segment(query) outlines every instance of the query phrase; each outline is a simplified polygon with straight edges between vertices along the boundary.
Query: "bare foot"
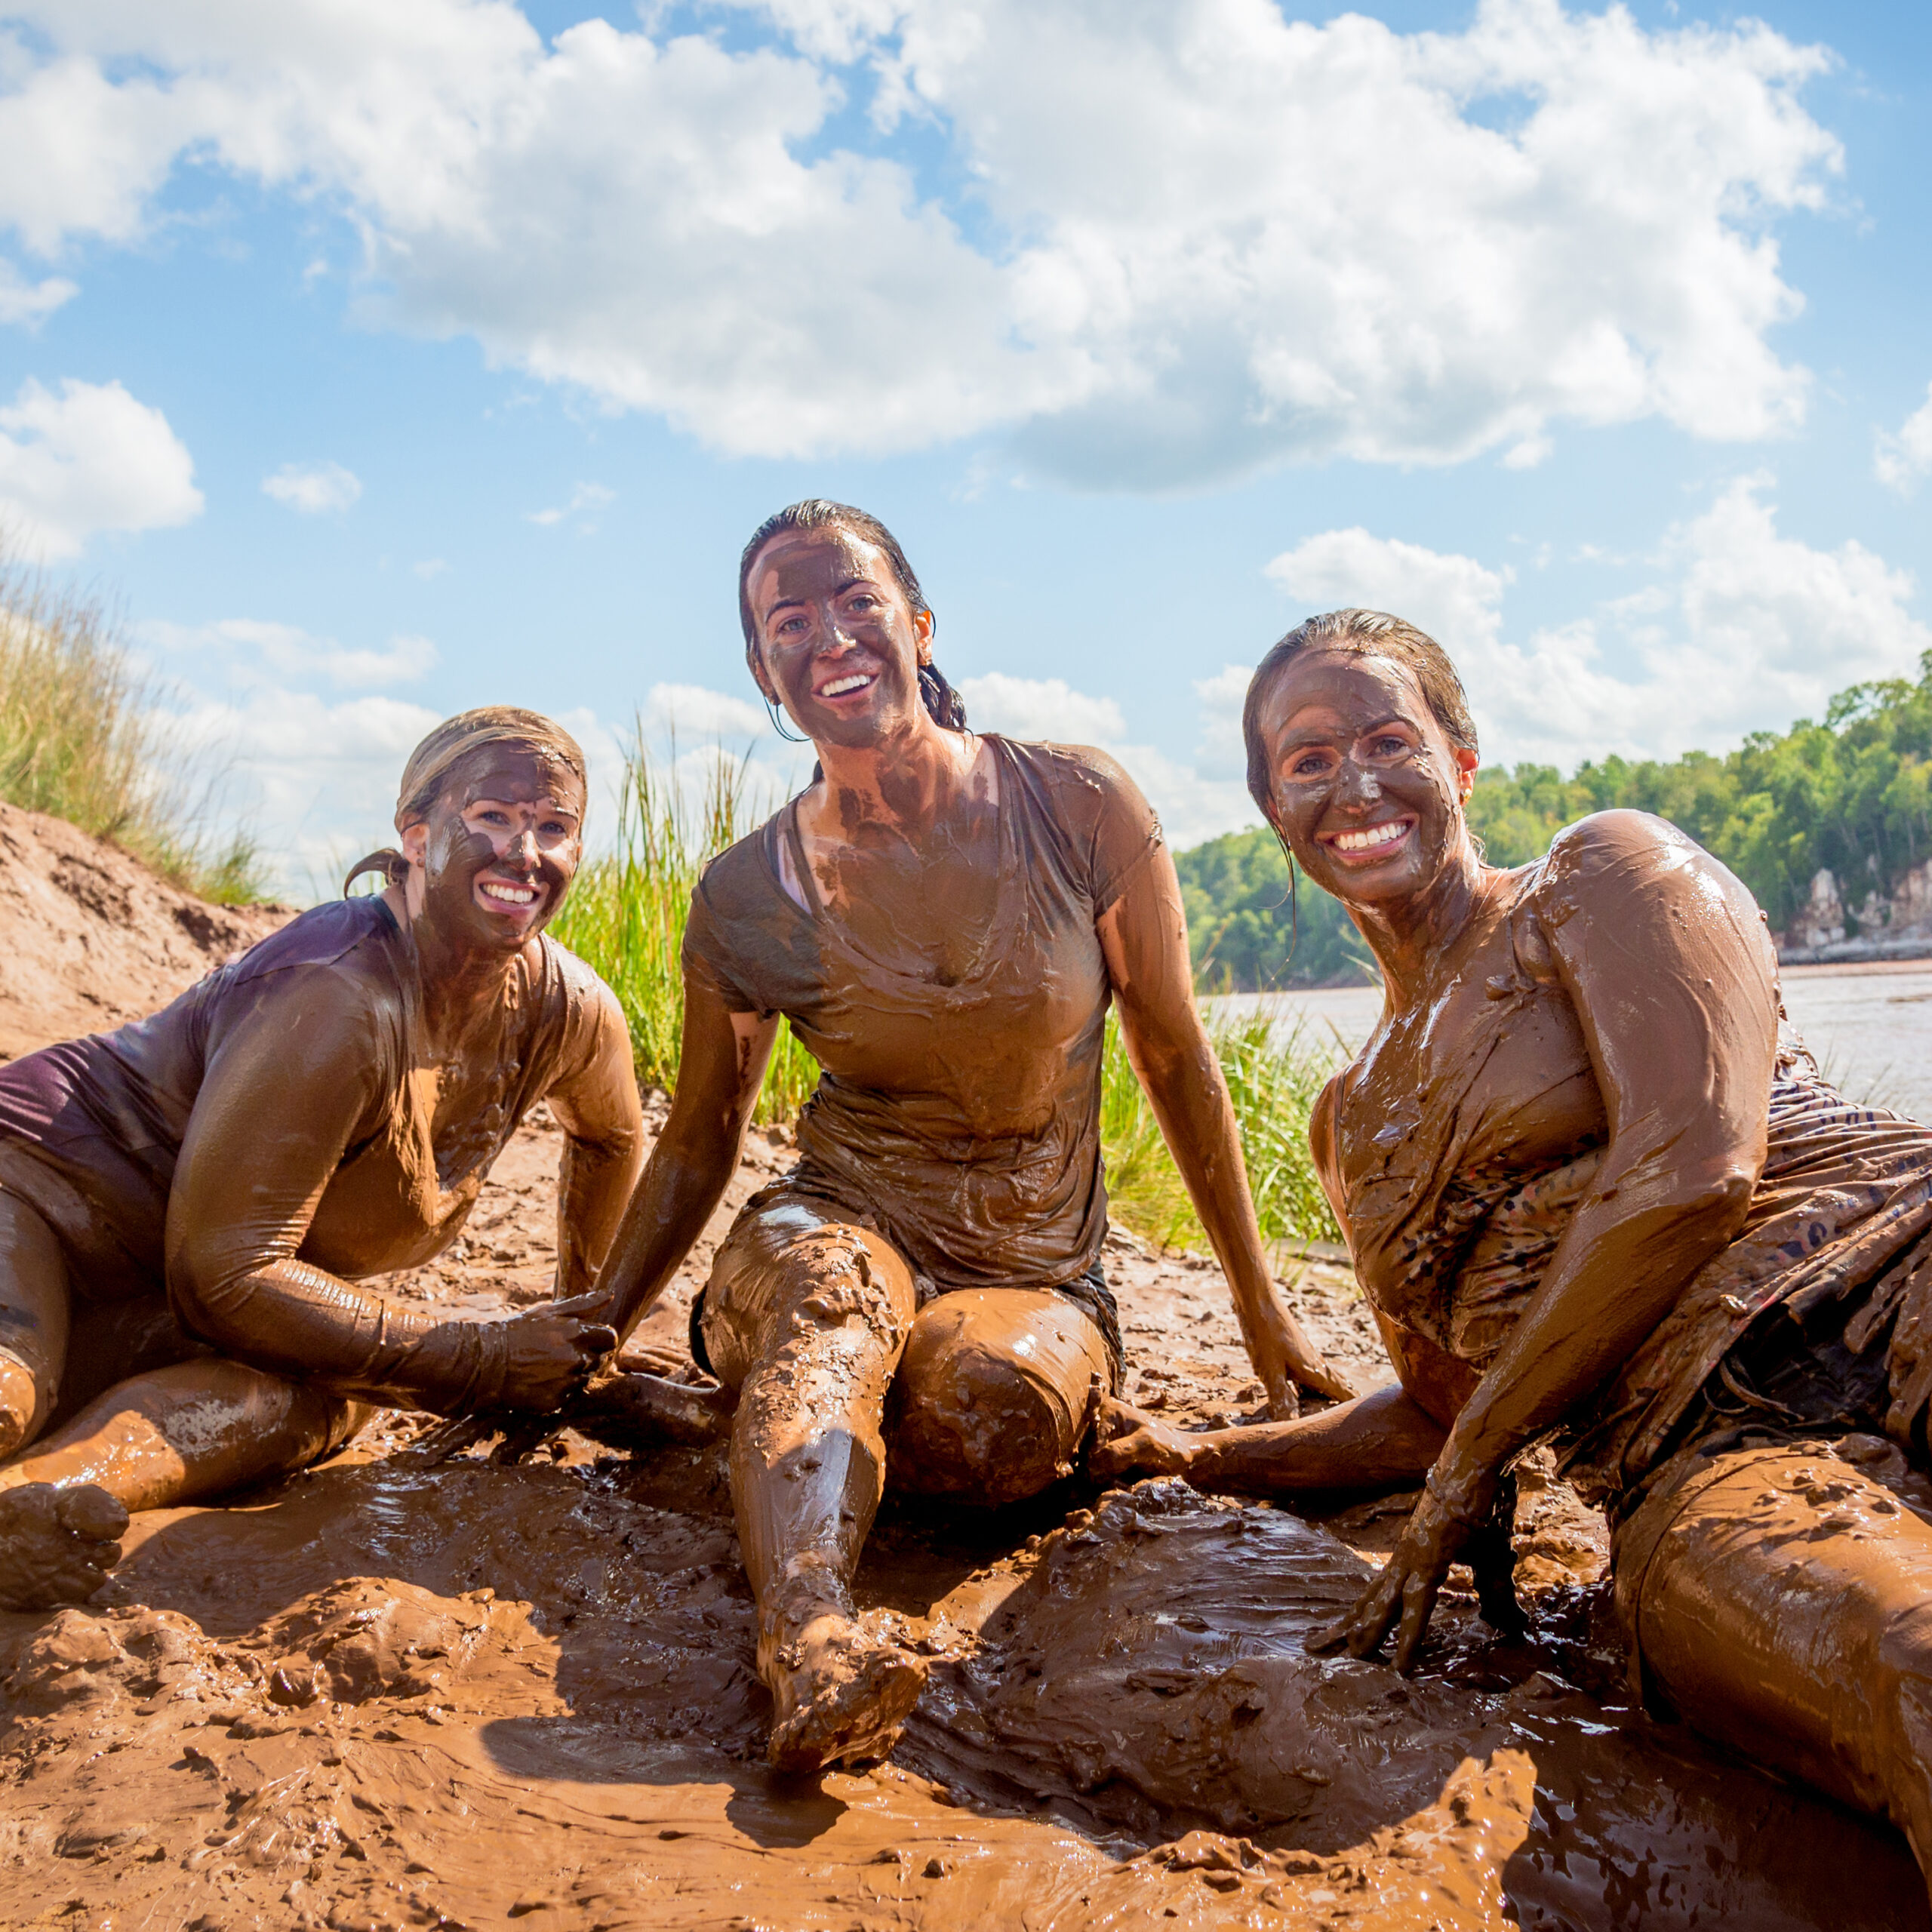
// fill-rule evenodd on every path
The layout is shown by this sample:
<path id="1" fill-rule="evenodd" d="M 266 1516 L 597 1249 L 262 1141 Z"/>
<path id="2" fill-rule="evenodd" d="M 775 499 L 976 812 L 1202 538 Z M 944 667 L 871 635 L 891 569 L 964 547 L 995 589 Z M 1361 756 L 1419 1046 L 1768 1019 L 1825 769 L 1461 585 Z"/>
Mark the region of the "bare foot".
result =
<path id="1" fill-rule="evenodd" d="M 879 1758 L 889 1753 L 923 1688 L 928 1664 L 894 1643 L 869 1634 L 847 1615 L 829 1609 L 805 1623 L 795 1639 L 777 1645 L 764 1672 L 777 1706 L 768 1755 L 773 1768 L 786 1773 L 810 1772 L 833 1764 Z"/>
<path id="2" fill-rule="evenodd" d="M 1109 1481 L 1131 1475 L 1188 1477 L 1198 1444 L 1197 1439 L 1113 1397 L 1102 1399 L 1096 1421 L 1094 1440 L 1089 1452 L 1089 1469 L 1095 1478 Z"/>
<path id="3" fill-rule="evenodd" d="M 61 1490 L 48 1483 L 32 1483 L 0 1491 L 0 1610 L 31 1611 L 85 1602 L 100 1588 L 122 1555 L 118 1539 L 128 1528 L 128 1512 L 104 1489 L 91 1483 Z"/>

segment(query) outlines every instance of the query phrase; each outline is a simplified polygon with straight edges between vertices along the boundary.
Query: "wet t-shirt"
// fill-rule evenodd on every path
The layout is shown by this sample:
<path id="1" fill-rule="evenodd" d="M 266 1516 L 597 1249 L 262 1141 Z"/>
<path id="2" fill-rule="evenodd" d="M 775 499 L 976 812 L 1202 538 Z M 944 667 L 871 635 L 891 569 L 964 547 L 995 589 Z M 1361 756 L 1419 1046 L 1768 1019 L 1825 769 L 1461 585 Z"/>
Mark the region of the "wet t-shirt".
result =
<path id="1" fill-rule="evenodd" d="M 504 997 L 504 1038 L 482 1103 L 439 1122 L 438 1070 L 424 1048 L 418 982 L 407 939 L 380 897 L 333 902 L 305 912 L 149 1018 L 108 1033 L 59 1044 L 0 1068 L 0 1183 L 31 1201 L 61 1237 L 78 1291 L 93 1299 L 115 1299 L 162 1290 L 168 1207 L 188 1124 L 226 1042 L 266 1019 L 284 1030 L 291 1071 L 309 1048 L 349 1035 L 356 1041 L 365 1100 L 343 1158 L 324 1186 L 300 1238 L 300 1257 L 350 1279 L 419 1263 L 444 1248 L 462 1226 L 491 1163 L 530 1107 L 589 1066 L 598 1050 L 607 992 L 590 968 L 543 936 L 537 969 L 521 961 Z M 272 1092 L 223 1098 L 263 1108 L 265 1142 L 287 1126 Z M 277 1226 L 239 1233 L 261 1241 L 266 1260 Z"/>
<path id="2" fill-rule="evenodd" d="M 1100 1137 L 1102 1048 L 1110 986 L 1095 924 L 1161 844 L 1158 823 L 1132 780 L 1106 755 L 1086 748 L 1026 743 L 986 736 L 997 772 L 997 803 L 968 852 L 937 854 L 887 903 L 824 906 L 798 835 L 795 801 L 712 863 L 696 889 L 684 949 L 686 971 L 716 989 L 731 1011 L 785 1016 L 823 1071 L 797 1128 L 800 1161 L 789 1184 L 869 1218 L 937 1289 L 1057 1287 L 1087 1271 L 1106 1232 Z"/>

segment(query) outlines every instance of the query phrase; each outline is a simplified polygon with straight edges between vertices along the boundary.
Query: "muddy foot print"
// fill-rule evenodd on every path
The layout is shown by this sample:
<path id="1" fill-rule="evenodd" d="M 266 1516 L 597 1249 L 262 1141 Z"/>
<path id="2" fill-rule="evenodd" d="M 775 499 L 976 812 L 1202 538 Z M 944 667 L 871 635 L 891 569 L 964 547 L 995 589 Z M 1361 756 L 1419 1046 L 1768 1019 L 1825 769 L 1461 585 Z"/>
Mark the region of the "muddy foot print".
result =
<path id="1" fill-rule="evenodd" d="M 47 1483 L 32 1483 L 0 1491 L 0 1610 L 34 1611 L 86 1602 L 103 1585 L 122 1554 L 118 1539 L 128 1528 L 128 1512 L 105 1489 L 90 1483 L 62 1489 Z"/>
<path id="2" fill-rule="evenodd" d="M 1187 1476 L 1195 1445 L 1189 1435 L 1113 1397 L 1102 1399 L 1096 1420 L 1094 1439 L 1089 1452 L 1089 1469 L 1094 1478 L 1107 1481 L 1130 1476 Z"/>
<path id="3" fill-rule="evenodd" d="M 768 1747 L 768 1761 L 775 1770 L 795 1774 L 881 1758 L 890 1752 L 923 1688 L 928 1664 L 889 1641 L 872 1636 L 841 1614 L 831 1614 L 815 1619 L 780 1654 L 772 1674 L 777 1713 Z"/>

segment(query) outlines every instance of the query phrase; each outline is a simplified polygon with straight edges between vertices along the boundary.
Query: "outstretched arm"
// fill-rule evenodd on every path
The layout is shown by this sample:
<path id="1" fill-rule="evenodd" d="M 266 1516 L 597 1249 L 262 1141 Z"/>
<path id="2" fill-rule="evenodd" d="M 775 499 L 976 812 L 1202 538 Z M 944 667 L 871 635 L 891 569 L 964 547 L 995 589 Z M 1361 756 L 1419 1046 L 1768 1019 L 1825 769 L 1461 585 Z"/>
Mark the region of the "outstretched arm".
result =
<path id="1" fill-rule="evenodd" d="M 1173 860 L 1161 847 L 1130 874 L 1121 894 L 1097 922 L 1118 1009 L 1124 1044 L 1228 1281 L 1248 1352 L 1277 1417 L 1298 1414 L 1295 1383 L 1346 1399 L 1353 1391 L 1327 1366 L 1275 1292 L 1254 1210 L 1239 1135 L 1219 1060 L 1207 1037 L 1195 1000 L 1184 912 Z"/>
<path id="2" fill-rule="evenodd" d="M 669 1116 L 626 1211 L 612 1251 L 599 1278 L 602 1316 L 623 1336 L 627 1336 L 671 1280 L 717 1207 L 737 1164 L 779 1025 L 777 1016 L 730 1011 L 724 996 L 700 974 L 687 971 L 683 1036 L 677 1085 Z"/>
<path id="3" fill-rule="evenodd" d="M 567 1137 L 558 1179 L 556 1299 L 561 1300 L 589 1292 L 598 1280 L 644 1161 L 642 1118 L 628 1029 L 614 998 L 602 991 L 592 1048 L 582 1066 L 551 1091 L 547 1099 Z"/>
<path id="4" fill-rule="evenodd" d="M 1740 1231 L 1766 1155 L 1769 1097 L 1776 1049 L 1777 1001 L 1773 959 L 1756 908 L 1740 881 L 1680 834 L 1646 815 L 1617 811 L 1582 822 L 1553 851 L 1548 893 L 1566 915 L 1548 921 L 1553 974 L 1574 1001 L 1609 1117 L 1610 1137 L 1593 1189 L 1579 1205 L 1526 1311 L 1456 1420 L 1402 1542 L 1361 1607 L 1333 1633 L 1336 1643 L 1366 1655 L 1398 1624 L 1398 1663 L 1412 1662 L 1445 1571 L 1472 1527 L 1486 1519 L 1509 1460 L 1596 1394 L 1668 1314 L 1697 1272 Z"/>
<path id="5" fill-rule="evenodd" d="M 458 1415 L 480 1407 L 552 1408 L 615 1343 L 610 1331 L 584 1319 L 586 1308 L 549 1306 L 497 1322 L 441 1321 L 406 1310 L 297 1257 L 325 1190 L 350 1148 L 380 1114 L 383 1060 L 365 1007 L 332 974 L 320 972 L 279 974 L 263 987 L 255 1006 L 214 1041 L 177 1164 L 168 1214 L 167 1252 L 170 1297 L 183 1325 L 235 1359 L 374 1401 Z"/>

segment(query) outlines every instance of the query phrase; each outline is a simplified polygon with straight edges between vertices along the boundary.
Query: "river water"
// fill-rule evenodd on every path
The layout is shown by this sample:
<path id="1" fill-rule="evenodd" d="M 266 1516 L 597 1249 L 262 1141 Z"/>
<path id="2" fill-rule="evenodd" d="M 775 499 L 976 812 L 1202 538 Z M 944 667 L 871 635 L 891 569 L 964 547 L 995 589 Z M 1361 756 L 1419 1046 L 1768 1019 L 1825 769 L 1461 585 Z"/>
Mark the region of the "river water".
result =
<path id="1" fill-rule="evenodd" d="M 1849 1096 L 1932 1121 L 1932 961 L 1904 961 L 1851 966 L 1790 967 L 1782 973 L 1787 1013 L 1827 1075 Z M 1380 987 L 1364 986 L 1217 997 L 1205 1004 L 1224 1012 L 1238 1013 L 1265 1007 L 1276 1014 L 1278 1038 L 1299 1035 L 1303 1043 L 1352 1054 L 1366 1040 L 1381 1014 Z"/>

